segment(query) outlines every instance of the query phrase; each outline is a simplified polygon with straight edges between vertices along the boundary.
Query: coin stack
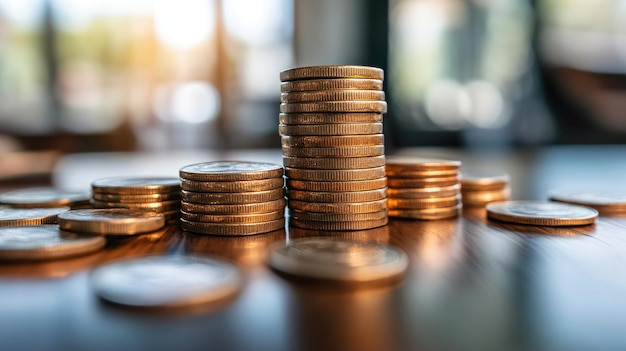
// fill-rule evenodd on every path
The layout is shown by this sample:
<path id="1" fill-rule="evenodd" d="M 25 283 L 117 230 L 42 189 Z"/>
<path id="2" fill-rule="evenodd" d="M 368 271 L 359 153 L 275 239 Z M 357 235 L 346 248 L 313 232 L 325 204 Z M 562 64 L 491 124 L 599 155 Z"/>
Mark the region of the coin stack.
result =
<path id="1" fill-rule="evenodd" d="M 511 190 L 509 184 L 509 175 L 500 175 L 502 176 L 480 177 L 469 177 L 463 176 L 461 180 L 461 189 L 463 205 L 469 207 L 483 207 L 492 202 L 509 200 Z"/>
<path id="2" fill-rule="evenodd" d="M 291 225 L 305 229 L 328 230 L 361 230 L 379 227 L 387 223 L 387 193 L 384 167 L 385 161 L 382 119 L 387 107 L 382 89 L 384 73 L 381 69 L 361 66 L 314 66 L 291 69 L 281 72 L 281 98 L 279 131 L 281 135 L 284 165 L 287 178 L 287 193 Z"/>
<path id="3" fill-rule="evenodd" d="M 390 217 L 408 218 L 426 220 L 436 220 L 457 217 L 462 207 L 460 191 L 461 187 L 459 183 L 459 170 L 461 162 L 455 161 L 414 158 L 389 158 L 386 165 L 389 188 L 389 197 L 388 201 Z"/>
<path id="4" fill-rule="evenodd" d="M 278 230 L 284 227 L 284 210 L 285 206 L 283 170 L 282 166 L 266 163 L 227 161 L 220 161 L 195 164 L 180 168 L 182 207 L 180 225 L 183 230 L 200 234 L 232 236 L 260 234 Z"/>
<path id="5" fill-rule="evenodd" d="M 162 177 L 118 177 L 95 180 L 92 184 L 92 195 L 91 204 L 96 208 L 102 209 L 107 208 L 125 208 L 133 210 L 149 211 L 159 213 L 163 215 L 167 223 L 172 223 L 177 221 L 180 216 L 180 182 L 178 178 Z"/>

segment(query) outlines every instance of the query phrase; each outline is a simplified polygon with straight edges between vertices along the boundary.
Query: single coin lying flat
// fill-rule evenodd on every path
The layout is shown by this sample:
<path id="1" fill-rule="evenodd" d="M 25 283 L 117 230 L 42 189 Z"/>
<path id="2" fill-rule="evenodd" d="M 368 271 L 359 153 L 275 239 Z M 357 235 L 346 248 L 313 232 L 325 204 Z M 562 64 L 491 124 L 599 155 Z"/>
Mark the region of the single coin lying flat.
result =
<path id="1" fill-rule="evenodd" d="M 123 209 L 88 209 L 84 210 L 75 210 L 62 213 L 58 218 L 60 228 L 65 230 L 83 232 L 105 235 L 132 235 L 156 231 L 165 225 L 165 220 L 163 215 L 158 213 L 135 210 Z"/>
<path id="2" fill-rule="evenodd" d="M 586 225 L 594 223 L 598 215 L 598 211 L 592 208 L 574 205 L 542 201 L 507 201 L 491 203 L 486 206 L 488 218 L 508 222 L 520 224 L 546 226 L 571 226 Z"/>
<path id="3" fill-rule="evenodd" d="M 43 208 L 5 208 L 3 206 L 0 210 L 0 227 L 11 226 L 26 226 L 48 224 L 55 224 L 57 221 L 57 216 L 61 213 L 68 211 L 71 208 L 67 207 Z"/>
<path id="4" fill-rule="evenodd" d="M 622 191 L 579 191 L 555 190 L 549 192 L 549 196 L 550 200 L 581 205 L 594 208 L 603 214 L 618 213 L 626 213 L 626 192 Z"/>
<path id="5" fill-rule="evenodd" d="M 246 181 L 282 177 L 283 173 L 283 167 L 279 165 L 268 163 L 237 161 L 216 161 L 214 162 L 209 162 L 194 164 L 182 167 L 179 171 L 180 177 L 187 180 L 196 181 Z"/>
<path id="6" fill-rule="evenodd" d="M 88 204 L 89 196 L 86 192 L 64 190 L 47 187 L 32 188 L 15 190 L 0 194 L 0 203 L 14 207 L 25 208 L 44 208 L 66 206 L 75 206 Z"/>
<path id="7" fill-rule="evenodd" d="M 155 255 L 134 259 L 118 261 L 98 267 L 92 272 L 90 282 L 94 293 L 104 300 L 117 304 L 141 308 L 158 308 L 181 307 L 209 303 L 229 296 L 234 293 L 240 288 L 242 279 L 239 269 L 233 265 L 223 260 L 208 257 Z"/>
<path id="8" fill-rule="evenodd" d="M 98 236 L 81 235 L 60 230 L 57 225 L 42 225 L 40 226 L 10 227 L 0 228 L 0 259 L 5 260 L 43 260 L 60 258 L 80 255 L 90 253 L 98 250 L 104 247 L 106 241 L 104 237 Z"/>
<path id="9" fill-rule="evenodd" d="M 281 245 L 273 250 L 269 258 L 269 265 L 276 270 L 290 275 L 308 278 L 352 282 L 368 282 L 392 278 L 401 275 L 406 269 L 408 265 L 408 259 L 405 253 L 399 249 L 386 244 L 325 238 L 307 238 L 292 240 L 286 245 Z"/>

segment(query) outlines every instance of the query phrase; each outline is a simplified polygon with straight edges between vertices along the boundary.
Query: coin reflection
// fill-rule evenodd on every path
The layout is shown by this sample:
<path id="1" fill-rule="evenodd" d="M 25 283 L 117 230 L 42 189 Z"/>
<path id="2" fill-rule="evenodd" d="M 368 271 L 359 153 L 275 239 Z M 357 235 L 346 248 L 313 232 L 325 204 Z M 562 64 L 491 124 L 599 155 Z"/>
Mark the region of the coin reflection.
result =
<path id="1" fill-rule="evenodd" d="M 332 236 L 333 238 L 358 241 L 367 242 L 388 243 L 390 235 L 389 228 L 388 226 L 384 226 L 372 229 L 355 231 L 326 231 L 320 230 L 304 229 L 293 226 L 289 226 L 289 239 L 316 237 L 325 237 Z"/>

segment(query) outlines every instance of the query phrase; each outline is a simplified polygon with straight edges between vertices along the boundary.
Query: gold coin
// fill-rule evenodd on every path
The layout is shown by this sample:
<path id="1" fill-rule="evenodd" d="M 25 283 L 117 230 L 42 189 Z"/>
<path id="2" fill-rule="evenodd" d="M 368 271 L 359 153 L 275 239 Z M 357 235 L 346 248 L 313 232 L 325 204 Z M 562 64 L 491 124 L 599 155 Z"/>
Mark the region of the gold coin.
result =
<path id="1" fill-rule="evenodd" d="M 454 184 L 454 185 L 443 187 L 412 188 L 398 188 L 388 187 L 388 196 L 396 198 L 405 198 L 420 199 L 429 198 L 446 197 L 455 196 L 459 194 L 461 189 L 460 184 Z"/>
<path id="2" fill-rule="evenodd" d="M 388 223 L 388 218 L 386 217 L 378 219 L 348 222 L 341 221 L 337 222 L 325 221 L 310 221 L 292 217 L 289 221 L 289 224 L 299 228 L 323 230 L 336 230 L 340 231 L 353 230 L 363 230 L 375 228 L 383 226 Z"/>
<path id="3" fill-rule="evenodd" d="M 285 167 L 285 173 L 289 179 L 307 180 L 316 181 L 333 181 L 337 182 L 350 181 L 371 180 L 385 177 L 385 167 L 378 167 L 362 169 L 330 170 L 313 170 Z"/>
<path id="4" fill-rule="evenodd" d="M 490 219 L 520 224 L 546 226 L 570 226 L 585 225 L 594 223 L 598 215 L 598 211 L 592 208 L 561 203 L 538 201 L 505 201 L 486 204 L 487 216 Z"/>
<path id="5" fill-rule="evenodd" d="M 295 218 L 300 220 L 313 221 L 347 222 L 366 221 L 382 219 L 387 217 L 387 210 L 383 210 L 369 213 L 349 213 L 345 214 L 327 213 L 320 213 L 292 210 L 288 211 L 291 218 Z"/>
<path id="6" fill-rule="evenodd" d="M 615 190 L 608 191 L 592 190 L 586 190 L 581 190 L 570 191 L 566 190 L 553 190 L 549 192 L 549 200 L 586 206 L 594 208 L 604 215 L 616 215 L 626 211 L 626 192 Z"/>
<path id="7" fill-rule="evenodd" d="M 384 101 L 329 101 L 325 102 L 295 103 L 280 103 L 280 113 L 315 113 L 320 112 L 339 113 L 344 112 L 367 113 L 387 113 L 387 103 Z"/>
<path id="8" fill-rule="evenodd" d="M 379 156 L 384 155 L 384 148 L 383 144 L 378 146 L 366 146 L 344 147 L 309 148 L 283 147 L 282 150 L 284 156 L 323 158 L 331 157 L 332 158 L 362 157 Z"/>
<path id="9" fill-rule="evenodd" d="M 181 211 L 180 217 L 186 220 L 194 222 L 217 223 L 254 223 L 265 222 L 279 219 L 284 217 L 284 210 L 280 210 L 278 211 L 264 213 L 242 214 L 210 214 L 192 213 Z"/>
<path id="10" fill-rule="evenodd" d="M 73 210 L 61 214 L 58 219 L 59 227 L 64 230 L 104 235 L 133 235 L 155 231 L 162 228 L 165 224 L 164 216 L 158 213 L 124 209 L 87 209 L 83 210 Z"/>
<path id="11" fill-rule="evenodd" d="M 394 156 L 388 158 L 386 167 L 387 167 L 388 172 L 400 172 L 423 171 L 446 170 L 458 170 L 461 165 L 460 161 L 429 159 L 414 157 L 406 157 Z"/>
<path id="12" fill-rule="evenodd" d="M 485 191 L 498 190 L 503 188 L 507 186 L 509 182 L 509 175 L 500 175 L 502 176 L 480 177 L 473 177 L 463 176 L 460 181 L 463 191 Z"/>
<path id="13" fill-rule="evenodd" d="M 92 195 L 93 199 L 101 201 L 110 202 L 135 203 L 154 202 L 158 202 L 176 200 L 180 200 L 180 193 L 178 190 L 177 192 L 157 194 L 139 195 L 108 194 L 104 193 L 94 192 Z"/>
<path id="14" fill-rule="evenodd" d="M 180 208 L 180 200 L 157 202 L 135 203 L 109 202 L 92 199 L 90 202 L 94 208 L 100 209 L 113 208 L 123 208 L 135 210 L 144 210 L 158 212 L 169 211 Z"/>
<path id="15" fill-rule="evenodd" d="M 456 196 L 437 198 L 414 199 L 398 198 L 388 198 L 388 209 L 422 209 L 443 208 L 452 207 L 457 205 L 461 203 L 461 195 L 456 195 Z"/>
<path id="16" fill-rule="evenodd" d="M 380 189 L 386 187 L 387 183 L 387 179 L 383 177 L 378 179 L 359 181 L 346 181 L 342 182 L 328 181 L 305 181 L 294 179 L 287 179 L 287 186 L 289 190 L 293 189 L 309 191 L 330 192 L 353 192 Z"/>
<path id="17" fill-rule="evenodd" d="M 281 142 L 283 147 L 313 147 L 317 148 L 326 147 L 337 147 L 360 146 L 379 146 L 384 144 L 384 134 L 375 134 L 373 135 L 362 135 L 328 136 L 281 136 Z"/>
<path id="18" fill-rule="evenodd" d="M 345 79 L 337 78 L 339 79 L 315 79 L 294 81 L 290 81 L 281 83 L 281 92 L 319 91 L 320 90 L 343 90 L 347 89 L 366 90 L 383 90 L 383 81 L 379 79 L 346 78 Z"/>
<path id="19" fill-rule="evenodd" d="M 284 188 L 279 188 L 277 189 L 255 192 L 227 193 L 198 193 L 181 190 L 182 200 L 188 202 L 200 204 L 245 204 L 267 202 L 284 198 Z"/>
<path id="20" fill-rule="evenodd" d="M 335 136 L 348 135 L 364 135 L 381 134 L 383 131 L 383 127 L 382 123 L 350 123 L 346 124 L 330 124 L 308 125 L 279 125 L 279 134 L 282 136 L 308 136 L 322 136 L 331 135 Z"/>
<path id="21" fill-rule="evenodd" d="M 319 203 L 295 200 L 288 200 L 288 206 L 290 209 L 302 211 L 324 213 L 367 213 L 381 211 L 387 208 L 387 199 L 379 200 L 367 202 L 343 203 Z"/>
<path id="22" fill-rule="evenodd" d="M 334 78 L 358 78 L 384 80 L 384 71 L 379 68 L 365 66 L 343 65 L 335 65 L 333 66 L 313 66 L 293 68 L 280 72 L 280 80 L 284 82 L 285 81 L 304 80 Z"/>
<path id="23" fill-rule="evenodd" d="M 383 120 L 383 114 L 377 113 L 289 113 L 291 114 L 283 113 L 279 113 L 279 123 L 288 125 L 331 124 L 354 123 L 381 123 Z"/>
<path id="24" fill-rule="evenodd" d="M 283 228 L 285 223 L 284 218 L 279 219 L 266 222 L 254 223 L 213 223 L 193 222 L 181 218 L 180 225 L 183 230 L 201 234 L 227 236 L 253 235 L 265 233 L 277 230 Z"/>
<path id="25" fill-rule="evenodd" d="M 510 187 L 505 187 L 504 189 L 487 191 L 471 191 L 473 192 L 466 191 L 462 192 L 462 196 L 464 205 L 469 206 L 483 206 L 490 202 L 503 201 L 508 200 L 510 196 Z"/>
<path id="26" fill-rule="evenodd" d="M 372 168 L 375 167 L 384 166 L 385 162 L 385 155 L 380 156 L 345 158 L 313 158 L 295 157 L 283 156 L 283 162 L 286 167 L 310 169 L 328 169 L 335 170 Z"/>
<path id="27" fill-rule="evenodd" d="M 337 202 L 341 203 L 352 202 L 362 202 L 378 200 L 387 198 L 386 188 L 356 192 L 320 192 L 296 190 L 291 189 L 287 191 L 287 197 L 291 200 L 297 200 L 313 202 Z"/>
<path id="28" fill-rule="evenodd" d="M 89 200 L 89 196 L 86 192 L 65 190 L 48 187 L 38 187 L 34 188 L 30 188 L 14 190 L 0 194 L 0 204 L 4 204 L 16 208 L 39 208 L 62 207 L 64 206 L 73 207 L 81 206 L 87 204 Z"/>
<path id="29" fill-rule="evenodd" d="M 178 178 L 170 177 L 115 177 L 111 178 L 99 179 L 92 182 L 91 186 L 94 193 L 120 194 L 133 195 L 144 195 L 162 193 L 168 193 L 177 192 L 180 188 L 180 181 Z"/>
<path id="30" fill-rule="evenodd" d="M 411 171 L 397 171 L 386 169 L 386 173 L 388 177 L 403 178 L 427 178 L 436 177 L 459 176 L 459 172 L 458 169 L 444 170 L 433 170 Z"/>
<path id="31" fill-rule="evenodd" d="M 297 103 L 314 102 L 337 101 L 385 101 L 385 95 L 384 91 L 368 90 L 322 90 L 318 91 L 295 92 L 281 93 L 281 103 Z"/>
<path id="32" fill-rule="evenodd" d="M 429 220 L 440 220 L 445 219 L 454 218 L 459 216 L 462 208 L 461 204 L 453 207 L 442 208 L 420 209 L 389 209 L 388 214 L 389 217 L 402 218 L 412 219 Z"/>
<path id="33" fill-rule="evenodd" d="M 0 227 L 13 226 L 28 226 L 48 224 L 53 224 L 57 223 L 57 218 L 58 214 L 68 211 L 70 207 L 44 208 L 6 208 L 0 207 Z"/>
<path id="34" fill-rule="evenodd" d="M 217 192 L 222 193 L 245 192 L 263 191 L 282 188 L 284 185 L 284 181 L 283 177 L 274 178 L 245 181 L 226 181 L 208 182 L 194 181 L 183 179 L 181 181 L 181 189 L 183 190 L 197 192 L 207 192 L 212 193 Z"/>
<path id="35" fill-rule="evenodd" d="M 214 162 L 209 162 L 194 164 L 182 167 L 179 172 L 181 178 L 188 180 L 195 181 L 243 181 L 276 178 L 280 178 L 283 174 L 283 167 L 275 164 L 255 162 L 233 161 L 216 161 Z"/>
<path id="36" fill-rule="evenodd" d="M 459 177 L 454 176 L 448 177 L 417 178 L 398 178 L 388 177 L 388 184 L 390 187 L 401 188 L 413 188 L 436 187 L 445 187 L 452 186 L 459 183 Z"/>
<path id="37" fill-rule="evenodd" d="M 190 203 L 189 202 L 181 201 L 181 207 L 183 211 L 193 213 L 216 214 L 241 214 L 264 213 L 273 212 L 285 209 L 286 202 L 285 198 L 277 200 L 263 203 L 243 204 L 214 205 Z"/>

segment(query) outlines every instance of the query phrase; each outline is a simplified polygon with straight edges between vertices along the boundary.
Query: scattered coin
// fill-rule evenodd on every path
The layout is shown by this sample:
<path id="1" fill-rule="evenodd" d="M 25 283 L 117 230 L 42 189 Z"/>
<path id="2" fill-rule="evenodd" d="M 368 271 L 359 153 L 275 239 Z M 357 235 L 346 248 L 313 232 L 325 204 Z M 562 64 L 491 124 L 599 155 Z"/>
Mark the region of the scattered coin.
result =
<path id="1" fill-rule="evenodd" d="M 367 146 L 379 146 L 384 144 L 384 134 L 374 134 L 372 135 L 353 135 L 331 136 L 282 136 L 281 139 L 283 147 L 287 146 L 290 147 L 306 147 L 304 148 L 312 147 L 316 148 L 331 147 Z"/>
<path id="2" fill-rule="evenodd" d="M 408 266 L 408 259 L 405 253 L 396 247 L 378 243 L 321 238 L 292 239 L 287 245 L 280 245 L 273 249 L 269 258 L 269 265 L 276 270 L 290 275 L 308 278 L 352 282 L 368 282 L 382 280 L 400 276 L 405 272 Z"/>
<path id="3" fill-rule="evenodd" d="M 106 240 L 100 236 L 93 236 L 81 235 L 60 230 L 57 225 L 41 225 L 39 226 L 9 227 L 0 228 L 0 260 L 43 260 L 61 258 L 86 254 L 99 250 L 104 247 Z"/>
<path id="4" fill-rule="evenodd" d="M 178 178 L 166 177 L 115 177 L 96 180 L 91 184 L 93 192 L 111 194 L 136 195 L 144 195 L 168 193 L 177 192 L 180 188 L 180 182 Z"/>
<path id="5" fill-rule="evenodd" d="M 283 173 L 283 168 L 278 165 L 267 163 L 236 161 L 218 161 L 214 162 L 210 162 L 195 164 L 180 168 L 180 177 L 187 180 L 196 181 L 244 181 L 282 177 Z"/>
<path id="6" fill-rule="evenodd" d="M 594 208 L 602 214 L 614 214 L 626 212 L 626 192 L 620 191 L 612 191 L 584 190 L 580 191 L 574 190 L 554 190 L 549 192 L 549 196 L 550 200 L 586 206 Z"/>
<path id="7" fill-rule="evenodd" d="M 64 230 L 104 235 L 134 235 L 144 233 L 153 232 L 162 228 L 165 224 L 165 220 L 163 215 L 158 213 L 123 209 L 87 209 L 83 210 L 74 210 L 62 213 L 58 219 L 59 227 Z"/>
<path id="8" fill-rule="evenodd" d="M 324 102 L 294 103 L 282 103 L 280 106 L 280 113 L 315 113 L 319 112 L 340 113 L 345 112 L 368 113 L 387 113 L 387 103 L 384 101 L 326 101 Z"/>
<path id="9" fill-rule="evenodd" d="M 293 125 L 329 124 L 356 123 L 381 123 L 383 120 L 383 115 L 379 113 L 296 113 L 289 114 L 285 113 L 280 113 L 279 118 L 280 124 Z"/>
<path id="10" fill-rule="evenodd" d="M 220 181 L 210 182 L 194 181 L 183 179 L 181 181 L 181 189 L 187 191 L 199 192 L 220 193 L 248 192 L 268 190 L 282 188 L 284 184 L 284 180 L 281 174 L 280 177 L 265 179 L 245 181 Z"/>
<path id="11" fill-rule="evenodd" d="M 58 214 L 68 211 L 70 207 L 44 208 L 4 208 L 0 207 L 0 227 L 13 226 L 28 226 L 48 224 L 56 224 Z"/>
<path id="12" fill-rule="evenodd" d="M 289 81 L 281 83 L 281 92 L 295 92 L 307 91 L 340 90 L 383 90 L 383 82 L 381 79 L 345 78 L 338 78 L 336 79 L 311 79 L 295 81 Z"/>
<path id="13" fill-rule="evenodd" d="M 321 170 L 305 169 L 286 167 L 285 169 L 285 173 L 289 179 L 293 179 L 309 181 L 330 181 L 335 182 L 373 180 L 380 179 L 385 177 L 385 167 L 379 167 L 360 169 L 332 170 Z"/>
<path id="14" fill-rule="evenodd" d="M 365 202 L 369 201 L 382 200 L 387 198 L 387 188 L 382 188 L 380 189 L 368 190 L 352 192 L 340 192 L 336 191 L 328 192 L 321 192 L 297 190 L 293 189 L 288 190 L 287 195 L 289 199 L 313 202 L 333 202 L 337 203 L 356 202 Z"/>
<path id="15" fill-rule="evenodd" d="M 104 300 L 122 305 L 140 308 L 171 308 L 208 303 L 225 298 L 232 295 L 238 291 L 242 283 L 242 277 L 238 268 L 227 262 L 216 258 L 192 256 L 167 256 L 159 255 L 118 261 L 98 267 L 92 272 L 90 282 L 95 294 Z"/>
<path id="16" fill-rule="evenodd" d="M 0 204 L 3 204 L 18 208 L 39 208 L 60 207 L 64 206 L 73 207 L 82 206 L 89 203 L 89 195 L 85 192 L 64 190 L 47 187 L 38 187 L 36 188 L 31 188 L 15 190 L 0 194 Z"/>
<path id="17" fill-rule="evenodd" d="M 183 201 L 199 204 L 210 204 L 217 205 L 221 204 L 225 205 L 230 204 L 241 204 L 262 203 L 282 199 L 284 196 L 284 192 L 283 188 L 254 192 L 222 193 L 200 193 L 190 192 L 182 190 L 181 193 Z"/>
<path id="18" fill-rule="evenodd" d="M 317 66 L 301 67 L 285 70 L 280 73 L 280 80 L 284 82 L 286 81 L 303 80 L 335 78 L 358 78 L 384 80 L 384 71 L 379 68 L 363 66 L 346 66 Z"/>
<path id="19" fill-rule="evenodd" d="M 320 124 L 314 125 L 310 124 L 306 125 L 293 125 L 279 124 L 279 131 L 280 135 L 287 136 L 334 136 L 357 135 L 371 135 L 383 133 L 383 127 L 382 123 L 348 123 L 344 124 Z"/>
<path id="20" fill-rule="evenodd" d="M 488 218 L 508 222 L 520 224 L 546 226 L 568 226 L 585 225 L 594 223 L 598 215 L 598 211 L 592 208 L 561 203 L 534 201 L 507 201 L 503 202 L 490 203 L 486 206 Z"/>

